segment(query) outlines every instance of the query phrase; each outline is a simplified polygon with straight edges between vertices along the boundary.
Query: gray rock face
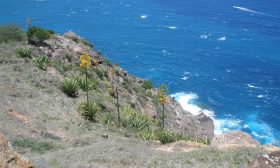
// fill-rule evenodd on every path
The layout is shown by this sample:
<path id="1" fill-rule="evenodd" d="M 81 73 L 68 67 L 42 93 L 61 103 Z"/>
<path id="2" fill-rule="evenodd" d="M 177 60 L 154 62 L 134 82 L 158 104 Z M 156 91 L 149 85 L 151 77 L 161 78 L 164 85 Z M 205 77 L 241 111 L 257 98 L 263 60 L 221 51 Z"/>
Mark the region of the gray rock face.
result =
<path id="1" fill-rule="evenodd" d="M 166 115 L 167 127 L 171 129 L 172 130 L 184 135 L 191 135 L 194 137 L 205 139 L 206 137 L 210 139 L 212 139 L 214 135 L 214 127 L 213 122 L 210 118 L 203 114 L 198 117 L 193 115 L 189 112 L 184 110 L 179 103 L 175 101 L 169 100 L 169 103 L 166 108 L 167 110 Z"/>
<path id="2" fill-rule="evenodd" d="M 207 116 L 203 113 L 202 113 L 197 116 L 196 117 L 197 119 L 200 123 L 204 129 L 205 131 L 206 136 L 210 139 L 211 139 L 215 136 L 214 133 L 214 126 L 213 122 L 210 117 Z"/>
<path id="3" fill-rule="evenodd" d="M 241 131 L 233 131 L 231 132 L 219 135 L 213 138 L 212 143 L 211 141 L 211 146 L 216 147 L 222 149 L 234 149 L 242 147 L 257 147 L 261 145 L 248 134 Z"/>

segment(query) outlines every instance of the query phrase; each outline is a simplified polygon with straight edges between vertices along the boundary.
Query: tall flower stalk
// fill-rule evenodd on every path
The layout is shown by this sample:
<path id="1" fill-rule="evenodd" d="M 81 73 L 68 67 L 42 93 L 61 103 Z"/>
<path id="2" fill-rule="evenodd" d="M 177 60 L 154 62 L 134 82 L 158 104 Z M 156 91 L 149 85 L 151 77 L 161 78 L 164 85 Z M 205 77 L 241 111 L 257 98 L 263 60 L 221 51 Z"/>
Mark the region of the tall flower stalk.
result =
<path id="1" fill-rule="evenodd" d="M 87 69 L 90 67 L 91 63 L 91 57 L 86 53 L 85 53 L 80 56 L 80 60 L 81 64 L 80 62 L 80 67 L 85 70 L 86 82 L 86 87 L 87 87 L 86 91 L 87 105 L 89 104 L 89 100 L 88 91 L 89 90 L 88 87 L 88 73 Z"/>
<path id="2" fill-rule="evenodd" d="M 159 102 L 162 106 L 162 127 L 164 130 L 165 126 L 165 105 L 167 102 L 167 89 L 166 85 L 161 85 L 158 91 L 158 94 Z"/>

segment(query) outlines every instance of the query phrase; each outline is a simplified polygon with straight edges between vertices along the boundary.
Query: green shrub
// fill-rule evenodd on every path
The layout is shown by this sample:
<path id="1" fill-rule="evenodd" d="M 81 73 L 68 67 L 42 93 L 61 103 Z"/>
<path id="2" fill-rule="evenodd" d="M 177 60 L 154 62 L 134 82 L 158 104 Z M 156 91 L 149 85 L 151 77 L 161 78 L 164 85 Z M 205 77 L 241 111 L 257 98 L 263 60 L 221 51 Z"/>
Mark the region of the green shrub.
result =
<path id="1" fill-rule="evenodd" d="M 165 130 L 159 130 L 161 131 L 157 131 L 157 139 L 163 144 L 175 142 L 181 140 L 187 140 L 187 138 L 181 135 L 171 131 Z"/>
<path id="2" fill-rule="evenodd" d="M 55 34 L 55 31 L 50 29 L 46 30 L 48 32 L 51 34 Z"/>
<path id="3" fill-rule="evenodd" d="M 155 132 L 149 129 L 146 129 L 138 133 L 138 137 L 141 139 L 146 140 L 157 140 L 157 136 Z"/>
<path id="4" fill-rule="evenodd" d="M 108 94 L 114 98 L 116 98 L 116 93 L 113 87 L 109 87 L 108 89 L 107 87 L 107 91 L 110 93 Z"/>
<path id="5" fill-rule="evenodd" d="M 87 120 L 94 122 L 98 121 L 97 120 L 97 116 L 101 113 L 102 108 L 96 103 L 94 102 L 85 103 L 87 102 L 81 104 L 80 109 L 82 113 L 81 113 L 83 117 Z"/>
<path id="6" fill-rule="evenodd" d="M 34 65 L 39 68 L 39 69 L 44 70 L 46 71 L 49 64 L 49 60 L 48 57 L 44 56 L 41 56 L 37 58 L 34 60 Z"/>
<path id="7" fill-rule="evenodd" d="M 144 91 L 149 90 L 153 88 L 153 84 L 152 81 L 148 80 L 144 81 L 144 83 L 142 85 L 142 87 L 146 90 Z"/>
<path id="8" fill-rule="evenodd" d="M 48 31 L 43 29 L 39 27 L 34 27 L 36 26 L 29 28 L 27 31 L 28 42 L 31 44 L 38 45 L 42 45 L 44 41 L 50 38 L 51 36 L 51 35 Z"/>
<path id="9" fill-rule="evenodd" d="M 56 60 L 53 60 L 51 63 L 51 64 L 55 69 L 59 71 L 60 74 L 63 74 L 69 70 L 71 70 L 72 66 L 73 65 L 68 65 Z"/>
<path id="10" fill-rule="evenodd" d="M 16 54 L 20 57 L 25 58 L 31 58 L 31 50 L 27 48 L 21 48 L 16 50 Z"/>
<path id="11" fill-rule="evenodd" d="M 86 82 L 86 78 L 82 76 L 77 76 L 75 77 L 77 81 L 79 86 L 83 91 L 87 91 L 92 89 L 96 90 L 97 88 L 98 83 L 97 82 L 96 80 L 92 78 L 88 78 L 87 84 Z"/>
<path id="12" fill-rule="evenodd" d="M 66 52 L 65 57 L 68 61 L 68 62 L 72 62 L 72 54 L 71 56 L 68 52 L 67 54 Z"/>
<path id="13" fill-rule="evenodd" d="M 39 142 L 35 140 L 31 139 L 14 139 L 16 140 L 12 141 L 13 146 L 19 147 L 22 148 L 27 148 L 31 149 L 31 151 L 41 154 L 45 153 L 47 151 L 52 150 L 58 147 L 51 143 L 41 142 Z"/>
<path id="14" fill-rule="evenodd" d="M 67 78 L 63 79 L 60 83 L 60 86 L 59 86 L 62 91 L 67 95 L 71 97 L 77 97 L 78 93 L 78 81 L 77 83 L 76 79 L 72 78 Z"/>
<path id="15" fill-rule="evenodd" d="M 24 41 L 26 38 L 25 32 L 23 31 L 24 30 L 15 25 L 3 25 L 5 26 L 0 26 L 0 44 L 1 42 L 16 41 Z"/>
<path id="16" fill-rule="evenodd" d="M 103 115 L 101 119 L 102 123 L 107 125 L 110 124 L 114 124 L 117 119 L 116 113 L 107 113 Z"/>
<path id="17" fill-rule="evenodd" d="M 142 130 L 148 128 L 150 126 L 151 122 L 148 116 L 135 111 L 135 110 L 128 107 L 123 107 L 121 110 L 121 115 L 122 115 L 121 119 L 122 121 L 122 125 L 125 127 L 127 127 L 138 130 Z"/>
<path id="18" fill-rule="evenodd" d="M 103 79 L 105 75 L 104 71 L 100 69 L 96 68 L 95 71 L 95 72 L 100 79 L 103 80 Z"/>

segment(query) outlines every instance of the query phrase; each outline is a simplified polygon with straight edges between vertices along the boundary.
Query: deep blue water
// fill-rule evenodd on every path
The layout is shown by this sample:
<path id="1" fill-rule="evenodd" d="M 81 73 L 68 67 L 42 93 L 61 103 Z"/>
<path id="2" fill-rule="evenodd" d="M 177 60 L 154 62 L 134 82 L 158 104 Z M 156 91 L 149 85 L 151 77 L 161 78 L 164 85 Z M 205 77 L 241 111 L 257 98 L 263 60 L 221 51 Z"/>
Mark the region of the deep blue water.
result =
<path id="1" fill-rule="evenodd" d="M 257 139 L 262 143 L 276 143 L 280 138 L 280 45 L 280 0 L 229 0 L 225 1 L 215 0 L 101 0 L 66 0 L 62 1 L 54 0 L 0 0 L 0 24 L 9 23 L 16 23 L 24 27 L 26 18 L 30 16 L 33 25 L 37 25 L 53 29 L 59 33 L 67 31 L 73 31 L 85 37 L 94 43 L 97 49 L 99 50 L 114 62 L 119 64 L 133 74 L 144 78 L 153 80 L 157 86 L 163 83 L 168 84 L 170 94 L 174 95 L 184 108 L 194 113 L 202 110 L 215 119 L 216 133 L 226 132 L 230 130 L 239 129 L 247 132 Z"/>

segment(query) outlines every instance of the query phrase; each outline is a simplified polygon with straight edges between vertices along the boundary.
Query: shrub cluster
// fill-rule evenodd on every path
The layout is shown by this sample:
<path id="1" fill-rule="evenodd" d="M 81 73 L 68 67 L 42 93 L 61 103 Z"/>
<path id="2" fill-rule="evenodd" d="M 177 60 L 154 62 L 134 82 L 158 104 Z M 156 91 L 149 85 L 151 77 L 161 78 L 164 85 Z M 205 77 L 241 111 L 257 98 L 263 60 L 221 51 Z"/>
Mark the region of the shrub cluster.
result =
<path id="1" fill-rule="evenodd" d="M 148 80 L 144 81 L 144 83 L 142 85 L 142 87 L 146 90 L 144 91 L 149 90 L 153 88 L 153 84 L 152 81 Z"/>
<path id="2" fill-rule="evenodd" d="M 56 60 L 52 60 L 54 61 L 51 61 L 51 65 L 58 71 L 59 71 L 60 74 L 63 74 L 72 68 L 72 65 L 68 65 Z"/>
<path id="3" fill-rule="evenodd" d="M 19 48 L 21 49 L 17 49 L 16 52 L 17 55 L 22 58 L 31 58 L 31 50 L 27 48 Z"/>
<path id="4" fill-rule="evenodd" d="M 121 113 L 122 117 L 121 116 L 122 124 L 125 128 L 126 127 L 138 130 L 142 130 L 148 128 L 150 126 L 151 122 L 148 116 L 144 114 L 142 114 L 136 111 L 135 110 L 128 107 L 124 107 L 121 109 Z"/>
<path id="5" fill-rule="evenodd" d="M 98 104 L 94 102 L 85 103 L 87 102 L 85 102 L 80 105 L 79 109 L 81 112 L 82 116 L 86 119 L 90 121 L 95 122 L 97 121 L 97 116 L 101 113 L 102 109 Z"/>
<path id="6" fill-rule="evenodd" d="M 53 150 L 58 147 L 54 145 L 55 144 L 44 142 L 39 142 L 35 140 L 31 139 L 14 139 L 16 140 L 12 141 L 12 144 L 17 147 L 23 148 L 27 148 L 31 149 L 31 151 L 41 154 L 45 153 L 46 151 Z"/>
<path id="7" fill-rule="evenodd" d="M 76 76 L 75 78 L 77 81 L 80 88 L 84 91 L 88 91 L 92 89 L 96 90 L 98 85 L 97 81 L 93 78 L 88 78 L 87 84 L 86 82 L 86 78 L 82 76 Z"/>
<path id="8" fill-rule="evenodd" d="M 24 41 L 26 38 L 25 32 L 19 27 L 15 25 L 3 25 L 5 26 L 0 26 L 0 44 L 1 42 L 16 41 Z"/>
<path id="9" fill-rule="evenodd" d="M 38 45 L 42 45 L 44 41 L 50 38 L 51 37 L 51 33 L 50 32 L 39 27 L 34 26 L 34 27 L 29 28 L 27 31 L 28 42 L 31 44 Z"/>
<path id="10" fill-rule="evenodd" d="M 59 86 L 62 91 L 67 95 L 71 97 L 77 97 L 78 93 L 78 90 L 79 86 L 77 81 L 73 78 L 67 78 L 63 79 L 60 83 L 60 86 Z"/>
<path id="11" fill-rule="evenodd" d="M 50 62 L 48 58 L 49 57 L 42 55 L 44 56 L 40 56 L 33 61 L 35 66 L 42 70 L 46 71 L 48 66 Z"/>
<path id="12" fill-rule="evenodd" d="M 186 140 L 195 141 L 199 143 L 202 143 L 208 145 L 210 144 L 210 140 L 208 139 L 196 139 L 192 137 L 187 137 L 177 133 L 167 130 L 154 130 L 146 129 L 138 133 L 138 137 L 144 140 L 157 140 L 164 144 L 170 143 L 182 140 Z"/>

